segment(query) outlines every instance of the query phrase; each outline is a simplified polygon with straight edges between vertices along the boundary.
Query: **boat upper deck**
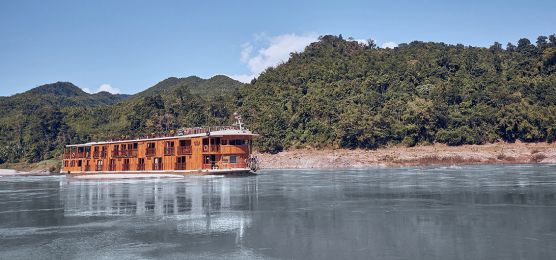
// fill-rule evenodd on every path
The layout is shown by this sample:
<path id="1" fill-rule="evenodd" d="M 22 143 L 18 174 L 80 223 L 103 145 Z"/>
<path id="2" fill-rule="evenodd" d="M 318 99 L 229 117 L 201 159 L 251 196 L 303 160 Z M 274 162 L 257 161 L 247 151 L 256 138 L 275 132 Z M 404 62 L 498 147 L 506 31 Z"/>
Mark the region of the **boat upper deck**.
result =
<path id="1" fill-rule="evenodd" d="M 104 141 L 83 143 L 81 144 L 76 144 L 66 145 L 66 147 L 85 147 L 97 145 L 115 144 L 119 143 L 140 142 L 154 141 L 174 139 L 191 139 L 191 138 L 208 136 L 212 137 L 235 136 L 259 136 L 246 129 L 240 129 L 232 127 L 227 126 L 225 127 L 208 127 L 204 128 L 200 127 L 194 128 L 190 128 L 183 130 L 183 132 L 178 131 L 176 134 L 156 135 L 147 135 L 131 139 L 115 139 Z"/>

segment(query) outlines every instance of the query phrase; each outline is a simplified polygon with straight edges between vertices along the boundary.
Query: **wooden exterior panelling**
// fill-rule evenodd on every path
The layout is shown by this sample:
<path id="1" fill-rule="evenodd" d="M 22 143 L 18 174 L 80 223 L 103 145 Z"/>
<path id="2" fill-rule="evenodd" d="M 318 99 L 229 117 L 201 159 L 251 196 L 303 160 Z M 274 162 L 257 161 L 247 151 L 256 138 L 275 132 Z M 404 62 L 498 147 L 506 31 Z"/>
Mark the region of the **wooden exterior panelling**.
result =
<path id="1" fill-rule="evenodd" d="M 66 147 L 63 156 L 63 172 L 68 173 L 119 172 L 141 172 L 186 171 L 244 168 L 248 167 L 247 160 L 250 156 L 253 135 L 231 135 L 215 137 L 205 136 L 186 138 L 180 137 L 161 139 L 151 139 L 110 142 L 99 144 L 72 146 Z"/>

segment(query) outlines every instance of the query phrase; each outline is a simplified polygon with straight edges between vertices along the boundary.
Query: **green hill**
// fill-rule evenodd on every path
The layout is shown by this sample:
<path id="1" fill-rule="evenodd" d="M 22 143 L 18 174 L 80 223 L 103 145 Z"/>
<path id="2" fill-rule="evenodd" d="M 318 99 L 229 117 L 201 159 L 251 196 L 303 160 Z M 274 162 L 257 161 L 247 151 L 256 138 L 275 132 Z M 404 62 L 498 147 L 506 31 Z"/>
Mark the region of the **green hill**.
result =
<path id="1" fill-rule="evenodd" d="M 284 148 L 311 146 L 315 147 L 374 148 L 390 144 L 402 143 L 408 145 L 438 142 L 454 145 L 467 144 L 479 144 L 499 140 L 510 141 L 521 140 L 527 142 L 556 140 L 556 36 L 539 37 L 536 46 L 526 39 L 520 39 L 516 47 L 510 42 L 505 49 L 498 42 L 487 48 L 418 41 L 400 45 L 393 49 L 383 49 L 328 35 L 307 47 L 302 53 L 292 54 L 288 62 L 274 68 L 269 68 L 252 83 L 241 89 L 241 109 L 250 127 L 262 136 L 259 143 L 260 148 L 267 151 L 278 151 Z"/>
<path id="2" fill-rule="evenodd" d="M 107 92 L 88 94 L 73 84 L 65 82 L 60 82 L 44 85 L 13 96 L 0 98 L 0 163 L 24 161 L 33 162 L 58 157 L 64 144 L 141 134 L 166 131 L 183 126 L 218 124 L 224 123 L 232 113 L 228 108 L 233 106 L 232 94 L 243 84 L 225 76 L 217 76 L 207 79 L 192 76 L 185 78 L 169 78 L 142 92 L 132 95 L 114 95 Z"/>
<path id="3" fill-rule="evenodd" d="M 0 162 L 36 161 L 58 157 L 64 144 L 169 131 L 184 126 L 215 125 L 230 124 L 233 111 L 241 111 L 250 129 L 261 135 L 256 144 L 260 151 L 274 152 L 291 147 L 346 148 L 364 148 L 371 149 L 392 144 L 416 145 L 439 142 L 451 145 L 478 144 L 500 140 L 512 142 L 518 140 L 526 142 L 551 141 L 556 140 L 556 36 L 539 37 L 534 45 L 528 39 L 520 39 L 516 46 L 510 43 L 504 48 L 497 42 L 489 48 L 416 41 L 388 50 L 327 34 L 300 53 L 292 53 L 288 61 L 274 68 L 269 68 L 250 84 L 243 84 L 222 75 L 205 80 L 194 76 L 183 78 L 168 78 L 148 89 L 129 97 L 101 93 L 89 95 L 69 83 L 57 83 L 40 87 L 18 95 L 0 98 Z"/>
<path id="4" fill-rule="evenodd" d="M 191 94 L 199 95 L 205 97 L 211 97 L 230 94 L 237 90 L 243 83 L 222 75 L 216 75 L 209 79 L 203 79 L 196 76 L 192 76 L 181 78 L 170 77 L 143 91 L 133 95 L 133 98 L 139 98 L 156 95 L 157 94 L 166 95 L 175 91 L 180 88 L 183 89 L 187 88 Z"/>

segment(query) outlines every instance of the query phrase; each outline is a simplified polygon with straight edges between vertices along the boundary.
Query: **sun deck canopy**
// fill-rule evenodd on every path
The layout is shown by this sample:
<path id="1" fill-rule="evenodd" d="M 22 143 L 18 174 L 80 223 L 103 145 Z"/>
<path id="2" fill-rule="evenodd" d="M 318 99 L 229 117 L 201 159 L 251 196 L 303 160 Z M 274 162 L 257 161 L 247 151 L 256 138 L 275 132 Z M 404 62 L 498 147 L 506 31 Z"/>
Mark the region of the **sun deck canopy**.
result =
<path id="1" fill-rule="evenodd" d="M 131 139 L 121 140 L 115 140 L 95 142 L 91 142 L 80 144 L 76 144 L 66 145 L 66 147 L 86 147 L 95 145 L 99 145 L 119 143 L 141 142 L 148 141 L 166 140 L 173 139 L 190 139 L 190 138 L 207 136 L 213 137 L 236 136 L 247 136 L 252 137 L 259 136 L 246 129 L 241 130 L 237 129 L 227 129 L 225 130 L 209 131 L 202 133 L 191 134 L 181 135 L 165 136 L 161 137 L 151 137 Z"/>

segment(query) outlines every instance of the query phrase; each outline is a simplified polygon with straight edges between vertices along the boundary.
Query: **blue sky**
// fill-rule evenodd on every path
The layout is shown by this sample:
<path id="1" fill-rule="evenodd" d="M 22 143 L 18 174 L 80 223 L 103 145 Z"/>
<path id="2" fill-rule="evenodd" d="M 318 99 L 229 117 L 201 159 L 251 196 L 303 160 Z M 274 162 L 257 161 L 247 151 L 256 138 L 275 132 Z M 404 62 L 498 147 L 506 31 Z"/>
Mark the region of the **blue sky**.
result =
<path id="1" fill-rule="evenodd" d="M 320 35 L 331 34 L 363 40 L 373 38 L 381 45 L 423 40 L 479 46 L 489 46 L 494 41 L 515 43 L 524 36 L 534 42 L 537 36 L 556 33 L 556 1 L 293 1 L 30 1 L 0 1 L 0 96 L 12 95 L 43 84 L 59 81 L 69 81 L 90 92 L 95 92 L 99 89 L 131 94 L 143 90 L 168 77 L 196 75 L 205 78 L 218 74 L 225 74 L 244 81 L 256 76 L 267 66 L 275 65 L 287 58 L 288 52 L 300 50 Z"/>

